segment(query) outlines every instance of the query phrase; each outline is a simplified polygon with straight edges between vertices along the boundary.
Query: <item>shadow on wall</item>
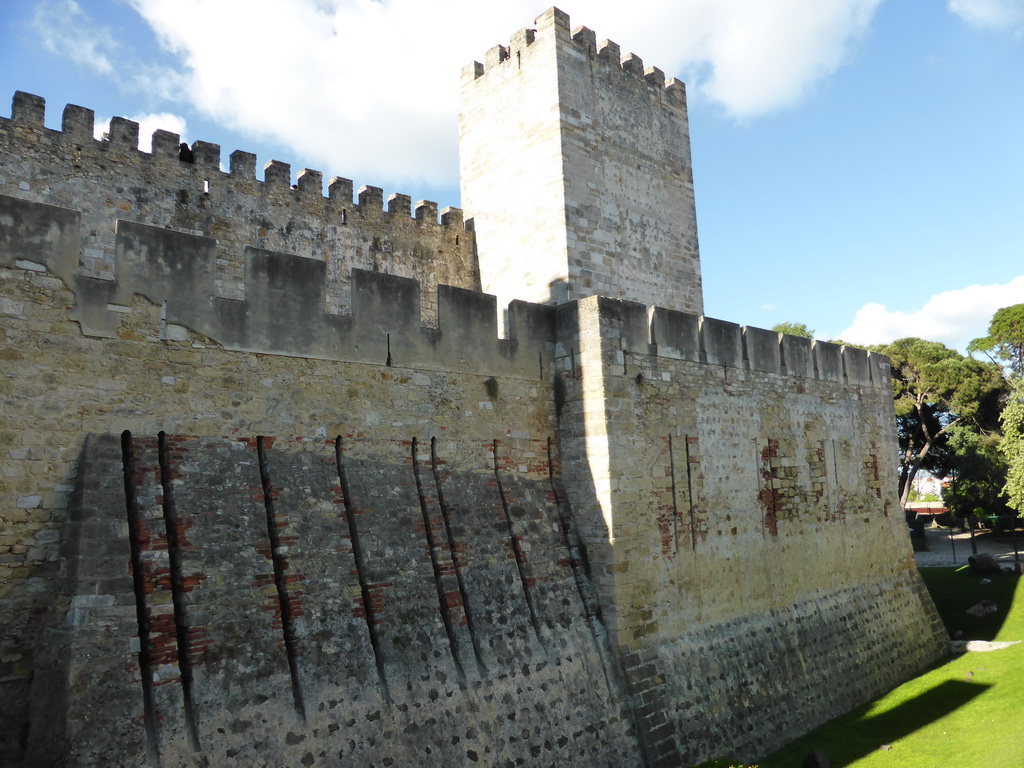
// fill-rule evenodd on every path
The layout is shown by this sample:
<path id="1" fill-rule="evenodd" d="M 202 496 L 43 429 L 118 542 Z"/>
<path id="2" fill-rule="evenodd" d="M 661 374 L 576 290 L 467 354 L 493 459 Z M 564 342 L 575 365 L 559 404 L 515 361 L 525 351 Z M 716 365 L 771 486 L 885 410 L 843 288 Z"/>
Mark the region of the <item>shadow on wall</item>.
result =
<path id="1" fill-rule="evenodd" d="M 234 440 L 171 435 L 138 438 L 126 432 L 119 442 L 112 436 L 89 436 L 81 461 L 67 541 L 70 611 L 46 633 L 33 691 L 28 765 L 163 764 L 205 757 L 218 765 L 231 758 L 251 764 L 367 764 L 389 759 L 396 765 L 500 764 L 527 753 L 549 763 L 639 766 L 641 761 L 592 592 L 587 582 L 549 440 L 522 438 L 507 441 L 350 439 L 298 444 L 261 437 Z M 258 723 L 259 741 L 244 734 Z"/>

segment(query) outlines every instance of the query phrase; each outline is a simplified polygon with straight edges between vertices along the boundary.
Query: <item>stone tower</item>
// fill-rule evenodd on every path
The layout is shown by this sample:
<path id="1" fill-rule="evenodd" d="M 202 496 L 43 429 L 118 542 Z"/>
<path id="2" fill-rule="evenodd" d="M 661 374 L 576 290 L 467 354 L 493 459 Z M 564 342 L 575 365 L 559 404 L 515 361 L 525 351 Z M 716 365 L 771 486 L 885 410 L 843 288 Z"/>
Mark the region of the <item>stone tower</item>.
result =
<path id="1" fill-rule="evenodd" d="M 535 20 L 536 29 L 520 30 L 507 47 L 499 45 L 489 50 L 483 64 L 476 62 L 463 69 L 460 123 L 461 191 L 466 215 L 472 217 L 477 235 L 483 291 L 498 295 L 500 307 L 513 298 L 554 304 L 600 294 L 700 314 L 703 308 L 690 148 L 684 85 L 630 54 L 620 58 L 619 46 L 609 40 L 597 45 L 595 33 L 583 26 L 570 33 L 568 15 L 552 7 Z"/>

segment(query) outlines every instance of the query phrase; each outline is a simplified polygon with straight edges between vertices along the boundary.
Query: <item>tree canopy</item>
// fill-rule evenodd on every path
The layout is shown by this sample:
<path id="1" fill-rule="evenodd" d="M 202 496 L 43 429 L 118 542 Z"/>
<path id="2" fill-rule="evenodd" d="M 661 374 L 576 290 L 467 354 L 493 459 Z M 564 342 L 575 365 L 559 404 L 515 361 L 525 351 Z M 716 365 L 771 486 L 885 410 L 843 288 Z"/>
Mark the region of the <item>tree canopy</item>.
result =
<path id="1" fill-rule="evenodd" d="M 947 447 L 948 463 L 951 469 L 949 484 L 942 495 L 948 509 L 957 517 L 964 517 L 968 515 L 1003 515 L 1009 511 L 1005 500 L 1003 491 L 1007 478 L 1007 461 L 1000 448 L 1001 441 L 999 433 L 992 431 L 977 431 L 966 426 L 957 426 L 950 429 Z"/>
<path id="2" fill-rule="evenodd" d="M 773 331 L 803 338 L 813 339 L 815 331 L 808 328 L 806 324 L 790 322 L 782 322 L 775 325 L 770 329 Z"/>
<path id="3" fill-rule="evenodd" d="M 1017 511 L 1019 515 L 1024 515 L 1024 377 L 1017 377 L 1013 390 L 1008 398 L 1001 417 L 1003 432 L 1003 438 L 1000 448 L 1008 464 L 1007 479 L 1003 490 L 1008 500 L 1008 505 Z"/>
<path id="4" fill-rule="evenodd" d="M 968 347 L 968 353 L 983 352 L 993 359 L 1006 365 L 1014 376 L 1024 376 L 1024 303 L 998 309 L 994 314 L 989 326 L 988 335 L 971 341 Z"/>
<path id="5" fill-rule="evenodd" d="M 947 474 L 950 468 L 946 443 L 951 429 L 958 425 L 969 424 L 981 429 L 996 429 L 1000 410 L 1000 399 L 1006 388 L 999 366 L 963 356 L 939 343 L 915 338 L 904 338 L 874 349 L 890 357 L 900 452 L 900 481 L 899 488 L 901 504 L 906 506 L 913 478 L 922 467 L 938 474 Z"/>
<path id="6" fill-rule="evenodd" d="M 1006 365 L 1012 385 L 1012 390 L 1006 400 L 1001 417 L 1003 435 L 1000 449 L 1008 465 L 1006 481 L 1003 489 L 1008 505 L 1017 511 L 1019 515 L 1024 515 L 1024 304 L 1017 304 L 998 309 L 994 314 L 990 323 L 987 336 L 973 340 L 968 347 L 969 352 L 984 352 L 992 359 Z"/>

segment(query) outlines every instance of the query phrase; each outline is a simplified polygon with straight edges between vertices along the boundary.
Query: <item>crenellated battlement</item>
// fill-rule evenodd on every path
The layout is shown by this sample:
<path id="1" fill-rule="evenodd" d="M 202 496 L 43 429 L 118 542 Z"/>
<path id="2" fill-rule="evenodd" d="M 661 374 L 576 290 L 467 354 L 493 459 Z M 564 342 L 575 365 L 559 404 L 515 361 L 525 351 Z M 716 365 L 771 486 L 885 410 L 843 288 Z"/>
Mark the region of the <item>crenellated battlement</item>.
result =
<path id="1" fill-rule="evenodd" d="M 704 364 L 721 368 L 728 380 L 728 369 L 754 372 L 861 387 L 888 389 L 892 385 L 888 357 L 861 348 L 799 337 L 684 312 L 602 297 L 592 297 L 561 308 L 558 324 L 561 341 L 572 337 L 570 329 L 580 329 L 579 312 L 597 314 L 604 335 L 617 339 L 617 364 L 624 365 L 626 357 L 644 356 Z"/>
<path id="2" fill-rule="evenodd" d="M 139 125 L 115 116 L 101 140 L 94 139 L 94 111 L 74 105 L 65 106 L 60 131 L 45 128 L 45 102 L 41 97 L 18 91 L 13 100 L 11 118 L 0 118 L 0 194 L 81 211 L 83 234 L 78 259 L 84 275 L 101 280 L 114 280 L 115 224 L 118 219 L 210 238 L 214 241 L 216 296 L 237 301 L 245 298 L 245 256 L 247 247 L 279 252 L 325 263 L 328 312 L 339 315 L 350 314 L 351 269 L 382 271 L 420 281 L 425 286 L 424 319 L 428 325 L 436 324 L 436 287 L 440 283 L 480 290 L 474 235 L 459 208 L 439 210 L 436 203 L 396 193 L 387 197 L 380 187 L 365 185 L 354 192 L 352 180 L 335 176 L 327 182 L 326 196 L 322 172 L 303 168 L 293 184 L 291 165 L 273 159 L 264 165 L 262 181 L 257 178 L 256 155 L 238 150 L 229 155 L 227 170 L 222 170 L 221 147 L 198 139 L 189 147 L 174 133 L 160 129 L 153 133 L 150 153 L 138 149 Z"/>
<path id="3" fill-rule="evenodd" d="M 436 285 L 433 301 L 437 309 L 436 326 L 424 328 L 420 311 L 428 293 L 417 280 L 359 269 L 351 270 L 351 316 L 339 317 L 328 312 L 325 264 L 305 258 L 256 248 L 245 249 L 245 301 L 228 300 L 215 295 L 216 242 L 206 237 L 117 220 L 114 281 L 99 281 L 83 275 L 76 261 L 81 218 L 78 212 L 0 195 L 0 266 L 52 273 L 70 287 L 76 296 L 70 315 L 88 336 L 116 338 L 134 296 L 141 295 L 162 308 L 160 341 L 185 341 L 195 332 L 229 349 L 308 358 L 445 369 L 460 369 L 538 378 L 551 368 L 555 342 L 561 340 L 565 359 L 566 331 L 576 326 L 581 302 L 566 305 L 559 320 L 554 307 L 514 300 L 507 309 L 508 338 L 499 338 L 497 299 L 492 295 L 447 285 Z M 886 358 L 855 347 L 805 339 L 692 314 L 621 300 L 593 297 L 582 301 L 613 326 L 619 352 L 855 386 L 890 387 Z"/>
<path id="4" fill-rule="evenodd" d="M 295 357 L 448 370 L 462 369 L 534 379 L 551 366 L 554 308 L 515 302 L 509 309 L 511 338 L 498 338 L 496 297 L 454 286 L 436 285 L 432 295 L 415 279 L 355 268 L 350 272 L 351 312 L 345 317 L 328 312 L 326 264 L 300 256 L 251 247 L 245 248 L 244 301 L 226 299 L 216 294 L 217 244 L 210 238 L 118 219 L 113 281 L 98 280 L 82 273 L 77 261 L 82 218 L 79 212 L 0 195 L 0 266 L 59 277 L 75 295 L 69 314 L 87 337 L 118 338 L 135 296 L 142 295 L 161 310 L 159 341 L 168 342 L 209 341 L 231 350 Z M 429 302 L 436 308 L 435 322 L 425 328 L 421 306 Z"/>
<path id="5" fill-rule="evenodd" d="M 535 20 L 536 28 L 522 29 L 513 35 L 508 45 L 496 45 L 487 51 L 482 62 L 473 62 L 463 69 L 463 79 L 478 79 L 500 66 L 522 67 L 522 57 L 537 40 L 572 49 L 577 55 L 581 55 L 608 68 L 617 70 L 647 84 L 664 94 L 663 104 L 670 107 L 685 110 L 685 84 L 676 78 L 667 79 L 663 70 L 653 66 L 645 67 L 642 59 L 633 52 L 623 54 L 619 45 L 612 40 L 606 39 L 599 42 L 596 33 L 588 27 L 582 26 L 571 28 L 569 15 L 556 8 L 550 8 Z"/>
<path id="6" fill-rule="evenodd" d="M 153 132 L 150 153 L 139 149 L 140 125 L 123 117 L 113 117 L 102 139 L 95 139 L 95 114 L 93 110 L 70 104 L 63 109 L 60 131 L 45 128 L 45 98 L 20 91 L 14 94 L 10 118 L 0 117 L 0 138 L 5 136 L 12 147 L 18 140 L 17 133 L 25 130 L 44 134 L 51 146 L 74 146 L 73 155 L 78 164 L 113 152 L 121 162 L 153 163 L 162 173 L 175 169 L 186 177 L 202 175 L 209 186 L 203 192 L 212 194 L 216 183 L 240 182 L 265 186 L 265 194 L 287 190 L 295 201 L 311 200 L 309 213 L 319 213 L 321 201 L 344 207 L 332 209 L 331 214 L 345 218 L 349 215 L 406 215 L 424 225 L 432 224 L 465 230 L 461 208 L 445 207 L 439 221 L 437 202 L 418 200 L 413 208 L 410 196 L 398 193 L 391 194 L 385 209 L 383 189 L 372 186 L 361 186 L 354 200 L 352 180 L 337 176 L 330 179 L 324 196 L 323 172 L 306 168 L 300 170 L 293 185 L 291 164 L 272 159 L 263 165 L 263 180 L 257 178 L 255 154 L 237 149 L 230 154 L 226 171 L 222 170 L 221 146 L 197 139 L 188 149 L 192 159 L 183 161 L 180 135 L 160 129 Z"/>

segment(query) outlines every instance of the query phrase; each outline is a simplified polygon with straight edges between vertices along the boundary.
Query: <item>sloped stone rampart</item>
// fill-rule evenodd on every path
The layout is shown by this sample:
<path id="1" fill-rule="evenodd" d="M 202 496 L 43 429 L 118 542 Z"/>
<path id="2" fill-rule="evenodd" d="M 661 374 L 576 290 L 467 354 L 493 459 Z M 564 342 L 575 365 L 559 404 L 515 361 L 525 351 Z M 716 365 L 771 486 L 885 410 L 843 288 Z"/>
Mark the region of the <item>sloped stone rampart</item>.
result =
<path id="1" fill-rule="evenodd" d="M 545 450 L 501 451 L 499 474 L 508 476 L 511 525 L 507 523 L 492 462 L 493 447 L 482 442 L 444 445 L 460 454 L 449 464 L 447 521 L 436 504 L 423 509 L 408 441 L 390 445 L 364 440 L 351 444 L 340 486 L 335 443 L 165 436 L 158 440 L 135 437 L 89 436 L 83 453 L 79 508 L 70 523 L 76 561 L 103 546 L 122 575 L 102 581 L 80 570 L 69 575 L 70 611 L 42 642 L 65 653 L 38 673 L 48 684 L 34 701 L 30 765 L 143 765 L 159 756 L 162 764 L 259 766 L 364 764 L 429 765 L 515 764 L 522 759 L 578 765 L 642 765 L 617 686 L 606 677 L 551 511 Z M 123 480 L 127 461 L 139 523 L 128 531 Z M 132 547 L 141 549 L 141 594 L 127 575 Z M 523 584 L 512 553 L 512 536 L 527 556 L 529 578 Z M 428 551 L 426 528 L 442 529 L 447 522 L 453 530 Z M 179 533 L 173 542 L 162 532 L 172 503 Z M 275 588 L 273 558 L 279 558 L 285 579 Z M 184 586 L 184 600 L 170 600 L 175 578 Z M 466 589 L 462 593 L 451 577 L 457 564 Z M 268 518 L 278 533 L 278 547 L 272 552 Z M 173 503 L 160 474 L 172 473 Z M 267 488 L 273 498 L 274 518 L 266 517 Z M 534 463 L 521 472 L 523 454 L 533 453 Z M 526 610 L 522 595 L 533 594 L 533 610 Z"/>
<path id="2" fill-rule="evenodd" d="M 652 764 L 668 766 L 732 753 L 752 761 L 800 733 L 889 689 L 946 652 L 945 634 L 915 568 L 896 494 L 894 429 L 887 359 L 859 350 L 786 337 L 729 323 L 659 310 L 652 312 L 655 344 L 648 337 L 645 306 L 596 297 L 559 309 L 560 351 L 556 364 L 566 383 L 560 434 L 568 495 L 637 716 L 638 735 Z"/>

